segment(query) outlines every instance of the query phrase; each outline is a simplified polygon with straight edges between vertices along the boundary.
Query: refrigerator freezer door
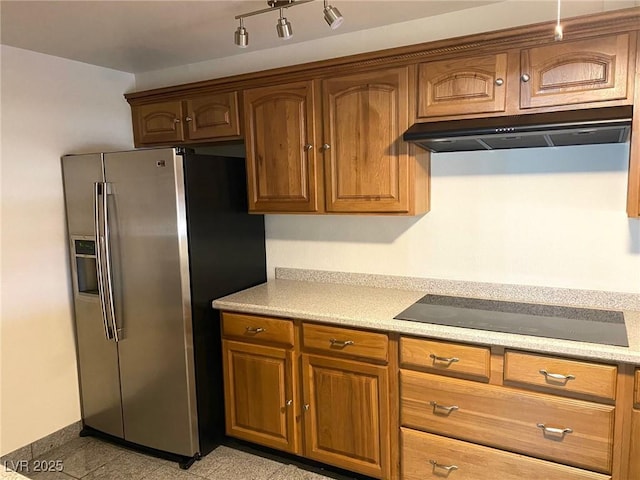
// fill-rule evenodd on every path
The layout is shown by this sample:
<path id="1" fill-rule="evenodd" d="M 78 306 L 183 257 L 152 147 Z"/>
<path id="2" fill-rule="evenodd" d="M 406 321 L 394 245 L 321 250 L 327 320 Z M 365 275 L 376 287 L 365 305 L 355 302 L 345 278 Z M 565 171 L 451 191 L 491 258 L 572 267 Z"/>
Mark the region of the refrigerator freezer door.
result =
<path id="1" fill-rule="evenodd" d="M 120 331 L 119 352 L 125 439 L 148 447 L 191 457 L 199 451 L 190 295 L 187 235 L 182 158 L 171 148 L 104 154 L 105 179 L 109 186 L 108 212 L 110 227 L 111 260 L 117 325 Z"/>
<path id="2" fill-rule="evenodd" d="M 95 290 L 79 287 L 85 265 L 77 260 L 88 258 L 77 255 L 76 241 L 95 242 L 94 221 L 94 183 L 103 180 L 102 158 L 101 154 L 65 156 L 62 161 L 68 229 L 70 242 L 70 252 L 75 314 L 77 348 L 83 421 L 85 425 L 118 437 L 124 437 L 118 364 L 118 351 L 116 343 L 106 338 L 99 297 Z"/>

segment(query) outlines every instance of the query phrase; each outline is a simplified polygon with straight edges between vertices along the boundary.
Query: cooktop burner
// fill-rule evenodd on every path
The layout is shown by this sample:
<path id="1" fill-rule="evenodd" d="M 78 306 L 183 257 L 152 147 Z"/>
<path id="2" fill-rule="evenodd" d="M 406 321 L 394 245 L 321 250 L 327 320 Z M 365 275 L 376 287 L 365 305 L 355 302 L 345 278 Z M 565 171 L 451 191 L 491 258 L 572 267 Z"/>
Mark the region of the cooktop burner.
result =
<path id="1" fill-rule="evenodd" d="M 501 301 L 428 294 L 395 317 L 396 319 L 474 329 L 577 341 L 629 347 L 623 312 L 616 311 Z"/>

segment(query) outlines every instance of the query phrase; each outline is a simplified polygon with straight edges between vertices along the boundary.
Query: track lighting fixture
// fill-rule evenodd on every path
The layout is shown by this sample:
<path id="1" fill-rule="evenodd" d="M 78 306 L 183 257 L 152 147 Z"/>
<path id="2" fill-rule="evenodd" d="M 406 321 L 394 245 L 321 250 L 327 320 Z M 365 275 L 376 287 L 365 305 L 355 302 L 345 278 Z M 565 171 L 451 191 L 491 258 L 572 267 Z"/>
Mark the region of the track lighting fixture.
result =
<path id="1" fill-rule="evenodd" d="M 277 10 L 279 10 L 279 17 L 276 26 L 276 30 L 279 37 L 285 40 L 291 38 L 293 34 L 292 25 L 283 14 L 284 9 L 289 8 L 314 1 L 315 0 L 268 0 L 267 3 L 269 7 L 267 8 L 235 16 L 235 19 L 240 21 L 240 25 L 235 32 L 234 39 L 234 43 L 241 48 L 247 48 L 249 37 L 248 32 L 243 23 L 243 18 Z M 343 22 L 343 17 L 338 9 L 328 4 L 328 0 L 324 0 L 324 6 L 323 10 L 325 22 L 333 29 L 337 29 Z"/>
<path id="2" fill-rule="evenodd" d="M 328 4 L 328 0 L 324 0 L 324 18 L 328 25 L 333 29 L 337 29 L 342 23 L 344 19 L 338 9 Z"/>
<path id="3" fill-rule="evenodd" d="M 280 12 L 280 16 L 276 25 L 276 29 L 279 37 L 285 39 L 289 39 L 293 34 L 291 24 L 283 15 L 283 10 L 281 7 Z"/>
<path id="4" fill-rule="evenodd" d="M 247 31 L 243 24 L 243 20 L 241 17 L 240 21 L 240 25 L 235 32 L 234 40 L 236 45 L 241 48 L 245 48 L 248 46 L 248 42 L 249 36 Z"/>

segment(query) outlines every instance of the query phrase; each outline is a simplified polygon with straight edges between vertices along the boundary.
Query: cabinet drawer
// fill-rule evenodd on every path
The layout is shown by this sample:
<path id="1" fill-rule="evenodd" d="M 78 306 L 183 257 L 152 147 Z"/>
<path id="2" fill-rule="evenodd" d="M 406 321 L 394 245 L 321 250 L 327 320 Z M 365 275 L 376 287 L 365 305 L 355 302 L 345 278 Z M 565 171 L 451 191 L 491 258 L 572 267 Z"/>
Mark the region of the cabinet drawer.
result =
<path id="1" fill-rule="evenodd" d="M 400 357 L 401 367 L 427 370 L 434 373 L 451 372 L 465 374 L 489 380 L 490 375 L 490 348 L 423 339 L 401 337 L 400 342 Z"/>
<path id="2" fill-rule="evenodd" d="M 452 474 L 450 478 L 458 480 L 514 480 L 533 479 L 556 480 L 610 480 L 611 476 L 603 475 L 553 463 L 438 436 L 402 428 L 401 432 L 402 452 L 402 480 L 442 479 L 447 477 L 447 466 Z"/>
<path id="3" fill-rule="evenodd" d="M 484 384 L 423 373 L 401 370 L 401 424 L 405 426 L 453 437 L 604 473 L 611 473 L 614 414 L 614 407 L 578 400 Z"/>
<path id="4" fill-rule="evenodd" d="M 636 405 L 640 405 L 640 369 L 636 369 L 635 374 L 635 381 L 634 394 L 635 392 L 634 398 L 634 402 Z"/>
<path id="5" fill-rule="evenodd" d="M 309 349 L 319 350 L 332 355 L 339 354 L 361 357 L 375 360 L 388 361 L 388 339 L 387 334 L 337 327 L 305 323 L 303 325 L 303 342 L 304 348 Z"/>
<path id="6" fill-rule="evenodd" d="M 248 339 L 265 343 L 275 343 L 292 346 L 294 341 L 294 335 L 293 322 L 289 320 L 277 319 L 257 316 L 223 312 L 222 317 L 222 328 L 223 336 L 229 338 Z"/>
<path id="7" fill-rule="evenodd" d="M 615 399 L 616 389 L 617 367 L 612 365 L 606 365 L 513 351 L 507 351 L 505 355 L 504 372 L 504 380 L 510 382 L 550 389 L 559 393 L 579 393 L 611 400 Z"/>

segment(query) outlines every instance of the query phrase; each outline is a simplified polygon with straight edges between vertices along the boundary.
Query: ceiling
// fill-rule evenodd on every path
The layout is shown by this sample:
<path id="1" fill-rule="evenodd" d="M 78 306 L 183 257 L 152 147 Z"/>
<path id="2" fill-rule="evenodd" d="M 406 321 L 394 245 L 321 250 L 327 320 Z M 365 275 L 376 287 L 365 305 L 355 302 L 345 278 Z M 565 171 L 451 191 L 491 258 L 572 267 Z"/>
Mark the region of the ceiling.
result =
<path id="1" fill-rule="evenodd" d="M 249 51 L 275 47 L 282 44 L 275 31 L 278 14 L 273 12 L 247 18 L 244 23 L 251 37 L 248 49 L 240 49 L 233 44 L 233 34 L 238 25 L 236 15 L 268 7 L 266 0 L 170 1 L 47 1 L 25 0 L 16 1 L 0 0 L 0 36 L 2 44 L 133 73 L 139 73 L 240 54 Z M 482 1 L 478 0 L 412 0 L 408 1 L 354 0 L 333 0 L 329 2 L 340 10 L 346 20 L 338 30 L 332 31 L 322 19 L 322 0 L 316 1 L 285 10 L 285 15 L 293 25 L 294 37 L 286 42 L 294 43 L 406 21 L 470 8 L 505 0 Z"/>

